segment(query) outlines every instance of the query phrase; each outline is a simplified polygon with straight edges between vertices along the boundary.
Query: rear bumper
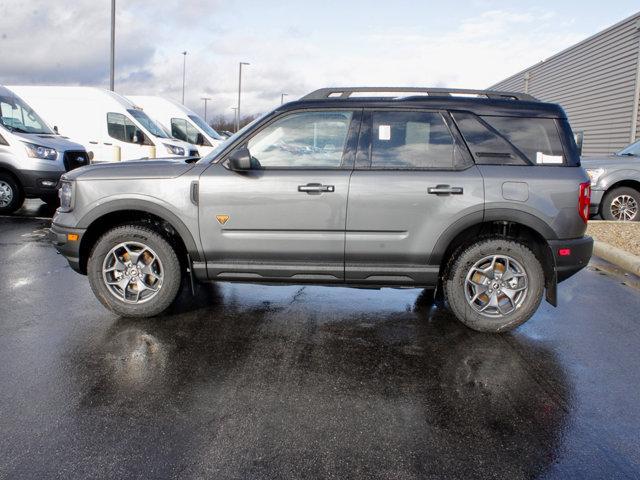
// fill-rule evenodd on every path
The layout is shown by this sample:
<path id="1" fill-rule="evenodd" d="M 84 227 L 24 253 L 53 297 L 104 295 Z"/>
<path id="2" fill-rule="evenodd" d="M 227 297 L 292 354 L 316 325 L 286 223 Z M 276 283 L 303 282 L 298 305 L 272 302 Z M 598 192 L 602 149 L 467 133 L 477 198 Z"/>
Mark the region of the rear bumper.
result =
<path id="1" fill-rule="evenodd" d="M 587 235 L 579 239 L 563 240 L 557 240 L 549 241 L 549 245 L 553 252 L 556 268 L 558 282 L 565 280 L 587 266 L 593 251 L 593 239 Z M 559 251 L 568 249 L 570 253 L 567 255 L 561 255 Z"/>
<path id="2" fill-rule="evenodd" d="M 83 273 L 80 267 L 80 246 L 82 238 L 87 229 L 81 229 L 65 227 L 54 224 L 52 225 L 48 232 L 48 238 L 59 253 L 63 255 L 67 260 L 72 269 L 79 273 Z M 73 235 L 77 235 L 77 237 L 73 237 Z"/>

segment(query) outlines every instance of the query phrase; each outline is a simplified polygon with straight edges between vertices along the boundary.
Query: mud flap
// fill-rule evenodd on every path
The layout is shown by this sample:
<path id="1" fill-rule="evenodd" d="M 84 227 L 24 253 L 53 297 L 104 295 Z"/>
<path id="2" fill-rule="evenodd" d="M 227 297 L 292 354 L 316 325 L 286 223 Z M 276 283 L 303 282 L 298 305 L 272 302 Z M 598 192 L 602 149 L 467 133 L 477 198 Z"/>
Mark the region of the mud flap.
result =
<path id="1" fill-rule="evenodd" d="M 545 298 L 548 303 L 557 308 L 558 303 L 557 298 L 557 271 L 555 258 L 550 246 L 548 250 L 550 262 L 547 266 L 551 273 L 546 280 L 546 294 Z"/>
<path id="2" fill-rule="evenodd" d="M 195 296 L 195 281 L 193 273 L 193 265 L 191 257 L 187 254 L 188 267 L 187 267 L 189 275 L 190 287 L 192 295 Z"/>

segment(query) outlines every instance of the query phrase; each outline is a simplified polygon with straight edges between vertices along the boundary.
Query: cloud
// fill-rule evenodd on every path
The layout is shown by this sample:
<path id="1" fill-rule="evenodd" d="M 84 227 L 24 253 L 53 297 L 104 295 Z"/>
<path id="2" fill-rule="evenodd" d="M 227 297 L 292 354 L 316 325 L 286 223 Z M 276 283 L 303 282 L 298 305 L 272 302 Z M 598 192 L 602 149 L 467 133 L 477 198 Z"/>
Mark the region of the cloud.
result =
<path id="1" fill-rule="evenodd" d="M 312 26 L 291 21 L 285 16 L 269 23 L 256 16 L 249 22 L 237 12 L 229 2 L 203 0 L 154 2 L 147 0 L 118 1 L 116 62 L 117 68 L 116 89 L 121 93 L 161 95 L 180 100 L 182 88 L 182 51 L 187 50 L 187 105 L 201 112 L 201 95 L 211 96 L 210 112 L 231 114 L 230 108 L 236 104 L 238 60 L 251 62 L 243 71 L 243 111 L 248 114 L 268 110 L 277 105 L 283 91 L 291 100 L 316 88 L 341 85 L 398 85 L 485 87 L 578 41 L 587 36 L 554 17 L 553 12 L 529 9 L 515 11 L 494 9 L 491 2 L 476 1 L 486 10 L 478 15 L 451 20 L 444 18 L 438 29 L 420 22 L 394 27 L 393 22 L 383 28 L 369 28 L 366 24 L 343 28 L 317 22 Z M 107 87 L 109 76 L 109 25 L 110 7 L 108 1 L 80 0 L 66 6 L 43 0 L 18 1 L 11 0 L 0 3 L 0 51 L 2 58 L 1 83 L 93 85 Z"/>

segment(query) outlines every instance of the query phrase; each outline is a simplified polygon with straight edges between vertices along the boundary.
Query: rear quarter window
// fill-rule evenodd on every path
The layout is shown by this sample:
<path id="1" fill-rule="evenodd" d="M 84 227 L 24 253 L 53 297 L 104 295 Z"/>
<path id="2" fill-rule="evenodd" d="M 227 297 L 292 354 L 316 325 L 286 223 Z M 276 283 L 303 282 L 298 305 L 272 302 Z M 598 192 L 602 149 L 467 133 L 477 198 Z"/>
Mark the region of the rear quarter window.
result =
<path id="1" fill-rule="evenodd" d="M 452 114 L 477 164 L 494 165 L 564 165 L 566 161 L 559 132 L 554 119 L 544 118 L 509 117 L 499 116 L 485 116 L 479 117 L 473 114 L 464 112 L 453 112 Z"/>

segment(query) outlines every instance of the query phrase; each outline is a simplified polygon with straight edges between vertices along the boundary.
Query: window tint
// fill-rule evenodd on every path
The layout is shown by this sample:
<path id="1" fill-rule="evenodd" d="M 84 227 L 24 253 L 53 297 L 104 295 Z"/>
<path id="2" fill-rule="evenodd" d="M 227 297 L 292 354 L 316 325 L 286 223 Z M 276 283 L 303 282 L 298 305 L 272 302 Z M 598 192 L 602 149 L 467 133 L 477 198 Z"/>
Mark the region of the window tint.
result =
<path id="1" fill-rule="evenodd" d="M 454 140 L 441 114 L 433 112 L 373 112 L 372 146 L 371 151 L 371 168 L 453 168 L 454 150 Z"/>
<path id="2" fill-rule="evenodd" d="M 324 112 L 315 112 L 295 113 L 277 120 L 250 139 L 247 145 L 253 159 L 258 165 L 265 168 L 276 167 L 287 167 L 292 168 L 301 167 L 338 168 L 341 164 L 352 114 L 350 111 L 326 111 Z"/>
<path id="3" fill-rule="evenodd" d="M 562 143 L 554 120 L 546 118 L 524 118 L 489 116 L 483 116 L 482 119 L 503 135 L 513 145 L 524 154 L 529 161 L 534 164 L 555 163 L 564 164 Z"/>
<path id="4" fill-rule="evenodd" d="M 497 135 L 473 114 L 457 112 L 451 112 L 456 122 L 456 123 L 472 153 L 477 164 L 495 164 L 502 165 L 506 164 L 517 165 L 528 165 L 529 163 L 503 138 Z"/>
<path id="5" fill-rule="evenodd" d="M 107 115 L 108 133 L 110 137 L 128 143 L 134 143 L 133 138 L 137 129 L 136 125 L 124 115 L 116 113 L 108 113 Z"/>

